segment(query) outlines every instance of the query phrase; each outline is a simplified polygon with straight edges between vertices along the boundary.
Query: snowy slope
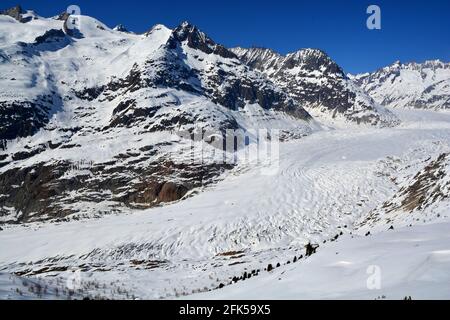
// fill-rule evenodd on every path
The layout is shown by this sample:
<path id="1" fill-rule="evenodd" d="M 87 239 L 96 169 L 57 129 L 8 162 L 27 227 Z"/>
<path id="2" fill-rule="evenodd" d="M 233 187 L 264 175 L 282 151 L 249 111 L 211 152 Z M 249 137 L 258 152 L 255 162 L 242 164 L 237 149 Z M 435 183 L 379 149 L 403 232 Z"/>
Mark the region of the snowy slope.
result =
<path id="1" fill-rule="evenodd" d="M 110 298 L 119 299 L 136 299 L 133 295 L 126 290 L 120 282 L 109 283 L 107 288 L 101 288 L 98 283 L 80 278 L 79 273 L 73 270 L 67 279 L 56 278 L 52 279 L 37 277 L 23 277 L 15 275 L 0 273 L 0 300 L 81 300 L 86 298 L 93 299 L 103 299 L 107 293 Z"/>
<path id="2" fill-rule="evenodd" d="M 397 182 L 400 188 L 395 194 L 371 213 L 365 222 L 366 228 L 369 226 L 377 226 L 394 223 L 403 225 L 407 225 L 419 221 L 433 221 L 438 218 L 443 214 L 450 212 L 450 203 L 448 199 L 450 195 L 450 161 L 449 153 L 443 153 L 438 156 L 430 157 L 426 159 L 422 169 L 411 177 L 403 178 L 401 182 Z"/>
<path id="3" fill-rule="evenodd" d="M 389 110 L 377 104 L 343 74 L 342 70 L 321 51 L 308 49 L 283 57 L 271 51 L 228 50 L 187 21 L 172 30 L 158 24 L 141 36 L 118 28 L 112 29 L 92 17 L 76 16 L 81 25 L 76 32 L 65 29 L 65 17 L 44 18 L 34 13 L 15 9 L 0 17 L 0 52 L 0 270 L 0 298 L 69 298 L 74 295 L 101 298 L 172 298 L 213 290 L 226 285 L 249 274 L 255 275 L 255 286 L 271 281 L 264 272 L 269 263 L 285 262 L 304 255 L 307 242 L 321 244 L 314 269 L 335 261 L 330 256 L 337 246 L 349 254 L 349 259 L 367 261 L 365 254 L 372 253 L 374 263 L 386 264 L 386 270 L 396 275 L 389 283 L 394 288 L 387 297 L 392 299 L 413 294 L 419 297 L 448 297 L 435 282 L 447 283 L 440 270 L 447 267 L 444 230 L 448 226 L 449 208 L 448 195 L 450 139 L 450 114 L 416 110 Z M 427 235 L 423 250 L 409 251 L 411 259 L 402 269 L 378 252 L 392 241 L 392 234 L 384 234 L 392 225 L 405 239 L 394 250 L 401 257 L 411 238 L 410 225 Z M 259 139 L 250 129 L 280 129 L 281 140 L 278 161 L 246 161 L 246 151 L 260 144 L 270 144 L 272 136 Z M 247 130 L 248 136 L 233 155 L 217 152 L 223 133 L 231 129 Z M 373 297 L 354 284 L 327 294 L 322 281 L 314 276 L 317 297 Z M 401 272 L 409 273 L 424 261 L 438 276 L 421 287 L 419 280 L 430 275 L 423 271 L 410 276 L 415 285 L 406 293 L 405 280 L 398 277 Z M 357 281 L 364 262 L 351 269 L 336 270 L 331 280 L 340 279 L 349 271 L 348 281 Z M 209 135 L 192 143 L 193 135 L 206 131 Z M 367 232 L 380 233 L 373 238 L 364 236 Z M 200 146 L 207 150 L 207 156 L 198 152 Z M 48 286 L 45 294 L 36 289 Z M 69 288 L 75 274 L 76 285 Z M 427 256 L 428 249 L 438 253 Z"/>
<path id="4" fill-rule="evenodd" d="M 0 15 L 0 22 L 7 35 L 1 39 L 0 91 L 0 194 L 0 219 L 5 222 L 28 221 L 57 218 L 62 219 L 69 215 L 78 217 L 125 211 L 130 207 L 149 207 L 181 199 L 191 190 L 210 183 L 235 164 L 197 163 L 179 161 L 188 157 L 185 136 L 176 133 L 200 133 L 206 131 L 221 135 L 228 129 L 280 129 L 282 139 L 301 138 L 321 128 L 302 107 L 259 72 L 251 70 L 237 59 L 234 54 L 215 42 L 193 25 L 185 22 L 173 30 L 157 24 L 143 36 L 111 29 L 96 19 L 85 16 L 73 16 L 80 22 L 77 32 L 66 33 L 64 18 L 43 18 L 37 15 L 28 22 Z M 214 148 L 205 143 L 204 149 Z M 173 155 L 177 155 L 177 164 L 173 160 Z"/>
<path id="5" fill-rule="evenodd" d="M 234 300 L 283 299 L 338 299 L 401 300 L 407 297 L 415 300 L 424 299 L 450 299 L 450 275 L 448 271 L 450 267 L 450 250 L 449 222 L 445 222 L 389 231 L 367 237 L 346 235 L 337 241 L 324 247 L 307 259 L 301 259 L 295 264 L 284 265 L 269 273 L 265 272 L 257 277 L 245 280 L 216 291 L 188 296 L 189 299 L 230 299 Z"/>
<path id="6" fill-rule="evenodd" d="M 262 166 L 237 166 L 218 183 L 203 190 L 198 195 L 165 207 L 159 207 L 138 212 L 130 210 L 128 215 L 115 215 L 93 220 L 75 221 L 55 224 L 44 223 L 21 226 L 6 226 L 0 233 L 0 270 L 31 276 L 56 276 L 64 278 L 71 274 L 63 270 L 80 269 L 83 277 L 103 284 L 119 279 L 124 282 L 129 291 L 146 298 L 168 298 L 216 288 L 221 284 L 228 284 L 232 278 L 253 270 L 262 270 L 270 263 L 284 262 L 304 254 L 304 245 L 310 241 L 325 247 L 336 235 L 354 233 L 363 235 L 369 230 L 386 231 L 392 224 L 396 229 L 404 226 L 403 221 L 382 221 L 374 227 L 365 222 L 375 208 L 379 207 L 402 188 L 395 179 L 404 179 L 421 171 L 430 156 L 436 157 L 450 150 L 450 117 L 445 114 L 415 111 L 415 113 L 398 113 L 403 123 L 399 128 L 383 129 L 341 129 L 318 132 L 308 137 L 281 144 L 279 169 L 274 177 L 261 174 Z M 449 217 L 446 199 L 440 198 L 440 215 L 430 215 L 426 223 L 443 221 Z M 421 208 L 418 213 L 428 216 L 428 208 Z M 419 219 L 408 224 L 419 225 L 425 222 Z M 397 212 L 390 212 L 393 218 Z"/>
<path id="7" fill-rule="evenodd" d="M 441 109 L 450 109 L 450 64 L 437 60 L 420 63 L 402 63 L 398 61 L 391 65 L 371 73 L 357 75 L 352 79 L 376 101 L 384 106 L 395 107 L 402 107 L 440 110 Z"/>
<path id="8" fill-rule="evenodd" d="M 390 112 L 375 102 L 349 79 L 342 70 L 325 52 L 315 49 L 304 49 L 283 56 L 269 49 L 259 48 L 233 48 L 232 50 L 239 58 L 253 69 L 261 71 L 287 92 L 297 101 L 304 106 L 314 116 L 330 123 L 336 123 L 336 120 L 349 120 L 354 123 L 384 126 L 390 126 L 398 124 L 398 119 Z"/>

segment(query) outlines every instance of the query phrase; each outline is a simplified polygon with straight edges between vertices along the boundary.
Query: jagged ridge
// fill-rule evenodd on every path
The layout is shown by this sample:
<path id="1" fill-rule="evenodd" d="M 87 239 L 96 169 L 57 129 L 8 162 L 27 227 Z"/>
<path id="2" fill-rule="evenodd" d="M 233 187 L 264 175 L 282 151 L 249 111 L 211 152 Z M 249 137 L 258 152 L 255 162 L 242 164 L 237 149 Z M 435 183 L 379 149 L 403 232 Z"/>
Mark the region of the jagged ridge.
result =
<path id="1" fill-rule="evenodd" d="M 391 107 L 405 107 L 427 109 L 450 109 L 450 63 L 445 63 L 437 60 L 420 63 L 402 63 L 398 61 L 391 65 L 380 69 L 372 73 L 359 74 L 354 77 L 354 81 L 364 90 L 372 96 L 374 100 L 383 105 Z"/>
<path id="2" fill-rule="evenodd" d="M 333 117 L 341 116 L 354 122 L 385 126 L 394 125 L 398 123 L 397 119 L 389 112 L 376 104 L 373 100 L 353 84 L 343 71 L 324 51 L 316 49 L 305 49 L 283 56 L 269 49 L 259 48 L 244 49 L 239 47 L 231 50 L 239 56 L 244 63 L 264 73 L 299 103 L 311 111 L 317 109 Z"/>

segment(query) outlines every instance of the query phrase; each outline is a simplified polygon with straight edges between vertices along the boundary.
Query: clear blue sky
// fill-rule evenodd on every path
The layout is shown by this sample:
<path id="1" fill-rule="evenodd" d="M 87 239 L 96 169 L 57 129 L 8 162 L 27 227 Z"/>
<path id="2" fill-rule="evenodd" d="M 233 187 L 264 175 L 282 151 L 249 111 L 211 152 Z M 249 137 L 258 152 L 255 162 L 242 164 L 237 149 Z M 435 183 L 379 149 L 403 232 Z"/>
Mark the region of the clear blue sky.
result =
<path id="1" fill-rule="evenodd" d="M 450 0 L 407 1 L 403 0 L 308 0 L 274 0 L 270 1 L 242 0 L 160 0 L 152 1 L 127 0 L 117 1 L 71 0 L 1 0 L 0 7 L 9 7 L 19 3 L 27 9 L 33 9 L 43 16 L 51 16 L 63 11 L 70 4 L 80 5 L 83 14 L 95 17 L 110 26 L 122 23 L 129 29 L 136 32 L 144 32 L 158 22 L 173 28 L 185 19 L 198 26 L 216 41 L 229 47 L 236 46 L 258 46 L 269 47 L 283 54 L 307 47 L 323 49 L 347 71 L 352 73 L 371 71 L 398 60 L 405 62 L 432 59 L 450 60 Z M 382 30 L 367 30 L 366 25 L 366 8 L 371 4 L 380 5 L 382 12 Z"/>

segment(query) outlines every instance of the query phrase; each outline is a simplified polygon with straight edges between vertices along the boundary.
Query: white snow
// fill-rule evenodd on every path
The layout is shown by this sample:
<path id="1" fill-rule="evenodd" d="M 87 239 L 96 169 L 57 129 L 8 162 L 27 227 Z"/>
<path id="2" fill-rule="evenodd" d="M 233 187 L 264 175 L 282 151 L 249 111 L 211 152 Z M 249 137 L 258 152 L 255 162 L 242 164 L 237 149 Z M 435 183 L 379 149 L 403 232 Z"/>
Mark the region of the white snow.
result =
<path id="1" fill-rule="evenodd" d="M 0 267 L 10 272 L 24 270 L 23 263 L 42 264 L 36 262 L 56 258 L 59 265 L 76 266 L 85 263 L 101 263 L 114 270 L 107 272 L 95 272 L 95 267 L 83 273 L 84 277 L 106 283 L 112 279 L 126 279 L 126 287 L 141 297 L 154 298 L 173 297 L 205 288 L 211 289 L 248 269 L 264 268 L 269 262 L 285 261 L 303 252 L 303 246 L 309 241 L 321 243 L 332 238 L 340 231 L 362 235 L 366 230 L 354 230 L 369 213 L 399 189 L 392 179 L 422 170 L 425 159 L 450 151 L 450 115 L 428 111 L 395 111 L 404 122 L 400 127 L 383 129 L 363 128 L 334 129 L 317 132 L 305 138 L 281 144 L 279 169 L 275 175 L 261 175 L 261 166 L 240 165 L 217 184 L 206 188 L 200 193 L 174 204 L 138 212 L 130 210 L 128 215 L 114 215 L 92 220 L 74 221 L 60 224 L 46 223 L 23 226 L 7 226 L 0 234 Z M 420 286 L 420 279 L 426 276 L 433 277 L 433 270 L 442 270 L 440 263 L 446 259 L 440 252 L 448 250 L 442 237 L 442 246 L 437 244 L 447 224 L 437 224 L 436 238 L 425 245 L 437 252 L 428 259 L 431 272 L 411 273 L 412 288 L 404 291 L 402 270 L 410 271 L 426 257 L 424 251 L 410 252 L 412 263 L 399 271 L 390 271 L 390 264 L 385 264 L 384 273 L 393 275 L 390 283 L 396 288 L 386 297 L 395 299 L 403 295 L 414 295 L 418 297 L 448 297 L 441 287 L 449 279 L 436 274 L 438 284 L 434 292 L 433 282 Z M 349 276 L 347 291 L 342 293 L 330 291 L 324 292 L 324 281 L 315 288 L 308 284 L 311 294 L 298 297 L 355 297 L 374 298 L 374 293 L 363 294 L 359 283 L 350 284 L 357 278 Z M 341 261 L 351 261 L 364 258 L 364 246 L 371 247 L 370 240 L 352 240 L 347 236 L 344 247 L 337 241 L 329 250 L 326 243 L 323 250 L 349 251 L 354 254 Z M 134 259 L 164 261 L 163 265 L 153 270 L 125 267 Z M 354 269 L 340 268 L 329 277 L 341 279 L 347 270 L 360 270 L 366 265 L 362 262 Z M 232 251 L 243 251 L 243 257 L 231 260 L 217 255 Z M 380 234 L 374 249 L 383 247 L 383 242 L 392 239 Z M 393 169 L 387 164 L 392 157 L 402 165 Z M 449 212 L 444 210 L 436 222 L 448 220 Z M 383 224 L 377 230 L 385 232 L 390 225 Z M 412 232 L 399 229 L 400 234 L 412 236 Z M 380 257 L 372 262 L 384 263 L 384 258 Z M 400 243 L 395 252 L 403 250 Z M 360 249 L 350 249 L 360 244 Z"/>
<path id="2" fill-rule="evenodd" d="M 449 277 L 445 271 L 449 268 L 448 201 L 442 201 L 431 216 L 428 211 L 414 213 L 428 218 L 413 221 L 414 227 L 405 226 L 404 219 L 393 223 L 396 230 L 388 231 L 388 218 L 369 226 L 365 219 L 431 160 L 450 150 L 450 113 L 400 109 L 393 111 L 403 122 L 396 128 L 379 128 L 353 125 L 334 119 L 325 126 L 318 122 L 298 120 L 285 114 L 248 103 L 240 110 L 230 111 L 204 97 L 174 89 L 153 88 L 124 95 L 148 107 L 163 104 L 156 114 L 174 116 L 185 112 L 202 120 L 181 125 L 177 129 L 216 129 L 217 122 L 234 118 L 243 129 L 281 129 L 302 138 L 281 143 L 278 166 L 267 168 L 267 163 L 241 162 L 232 170 L 226 172 L 216 184 L 194 190 L 184 199 L 169 205 L 143 210 L 131 209 L 107 200 L 97 204 L 85 201 L 68 205 L 66 209 L 76 209 L 79 219 L 87 215 L 94 218 L 59 223 L 51 222 L 1 226 L 0 238 L 0 298 L 36 298 L 34 293 L 23 295 L 26 286 L 13 273 L 25 274 L 27 279 L 48 285 L 50 297 L 78 269 L 86 282 L 81 294 L 115 298 L 170 298 L 213 289 L 246 271 L 265 268 L 270 263 L 287 260 L 304 253 L 304 245 L 310 241 L 321 244 L 318 254 L 293 266 L 279 268 L 272 274 L 262 274 L 247 283 L 241 283 L 198 297 L 205 298 L 261 297 L 276 298 L 374 298 L 385 295 L 389 300 L 411 295 L 415 298 L 448 298 Z M 56 107 L 46 129 L 82 127 L 82 131 L 72 134 L 43 129 L 33 136 L 8 142 L 8 155 L 25 150 L 27 146 L 61 142 L 75 144 L 73 148 L 46 150 L 31 158 L 3 166 L 0 171 L 41 162 L 71 161 L 75 166 L 63 178 L 90 174 L 89 165 L 107 162 L 119 153 L 176 139 L 170 132 L 142 132 L 141 124 L 128 128 L 113 128 L 100 132 L 111 120 L 114 108 L 124 96 L 87 103 L 74 97 L 72 89 L 80 90 L 127 76 L 135 63 L 151 77 L 158 68 L 146 68 L 148 60 L 159 58 L 172 31 L 159 24 L 143 35 L 114 31 L 93 18 L 80 16 L 80 31 L 84 37 L 70 39 L 70 46 L 63 41 L 35 48 L 30 43 L 50 29 L 61 29 L 63 22 L 39 17 L 24 25 L 8 17 L 0 16 L 0 83 L 2 100 L 28 100 L 53 90 L 53 100 L 60 96 L 74 98 L 65 102 L 63 112 Z M 233 59 L 211 56 L 183 45 L 184 63 L 212 74 L 232 70 L 235 77 L 246 76 L 262 85 L 269 85 L 258 73 L 250 71 Z M 365 269 L 369 263 L 381 266 L 386 291 L 368 291 L 364 289 Z M 177 146 L 169 146 L 156 156 L 185 160 L 182 140 Z M 390 122 L 392 114 L 376 104 L 377 113 Z M 5 220 L 14 219 L 19 213 L 7 206 Z M 359 101 L 363 104 L 368 97 L 356 88 Z M 329 240 L 342 231 L 345 236 L 330 244 Z M 373 237 L 361 237 L 369 229 L 374 233 Z M 99 196 L 108 195 L 109 190 L 98 190 Z M 272 286 L 274 290 L 261 291 L 262 286 Z M 199 76 L 204 85 L 208 78 Z M 103 215 L 105 211 L 120 214 Z M 30 55 L 24 59 L 23 49 Z M 30 45 L 24 47 L 18 40 Z"/>
<path id="3" fill-rule="evenodd" d="M 187 299 L 231 299 L 235 300 L 284 299 L 292 300 L 297 299 L 379 299 L 400 300 L 410 296 L 413 300 L 428 299 L 450 299 L 450 236 L 449 231 L 450 221 L 439 223 L 395 230 L 367 237 L 346 235 L 338 241 L 323 247 L 315 254 L 294 264 L 284 265 L 269 273 L 266 272 L 259 276 L 215 291 L 188 296 Z"/>

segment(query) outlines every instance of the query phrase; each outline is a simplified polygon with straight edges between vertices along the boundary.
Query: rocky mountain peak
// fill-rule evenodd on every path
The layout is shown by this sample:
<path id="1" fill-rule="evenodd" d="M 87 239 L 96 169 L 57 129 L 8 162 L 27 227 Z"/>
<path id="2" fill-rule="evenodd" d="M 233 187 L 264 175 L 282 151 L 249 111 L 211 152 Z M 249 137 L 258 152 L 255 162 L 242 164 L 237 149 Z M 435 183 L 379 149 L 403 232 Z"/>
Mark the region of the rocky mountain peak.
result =
<path id="1" fill-rule="evenodd" d="M 413 62 L 402 65 L 404 67 L 417 70 L 431 69 L 431 70 L 435 71 L 438 69 L 450 69 L 450 63 L 446 63 L 439 60 L 427 60 L 422 63 Z"/>
<path id="2" fill-rule="evenodd" d="M 438 59 L 434 60 L 427 60 L 423 62 L 417 62 L 413 61 L 404 63 L 398 60 L 388 66 L 381 68 L 375 72 L 381 73 L 386 72 L 398 71 L 402 69 L 421 71 L 427 69 L 435 71 L 438 69 L 450 69 L 450 63 L 446 63 Z"/>
<path id="3" fill-rule="evenodd" d="M 343 70 L 323 51 L 319 49 L 302 49 L 286 55 L 282 55 L 275 51 L 270 49 L 258 47 L 254 47 L 247 49 L 238 47 L 231 50 L 249 66 L 268 73 L 281 70 L 293 69 L 297 67 L 303 70 L 311 71 L 318 70 L 325 73 L 332 73 L 337 74 L 341 77 L 345 77 Z"/>
<path id="4" fill-rule="evenodd" d="M 211 45 L 215 45 L 214 41 L 210 38 L 204 33 L 196 26 L 187 21 L 184 21 L 172 31 L 175 38 L 180 41 L 185 41 L 187 40 L 189 44 L 195 47 L 204 44 Z"/>
<path id="5" fill-rule="evenodd" d="M 380 104 L 391 107 L 409 107 L 431 109 L 446 109 L 450 108 L 450 63 L 446 63 L 439 60 L 429 60 L 421 63 L 415 62 L 402 63 L 397 61 L 386 67 L 378 69 L 374 72 L 357 75 L 354 79 L 356 84 L 358 85 Z"/>
<path id="6" fill-rule="evenodd" d="M 118 24 L 117 26 L 112 29 L 115 31 L 123 32 L 127 33 L 129 32 L 126 27 L 122 24 Z"/>
<path id="7" fill-rule="evenodd" d="M 26 13 L 25 12 L 20 5 L 17 5 L 17 6 L 1 11 L 0 10 L 0 14 L 5 15 L 7 15 L 15 19 L 20 22 L 22 22 L 22 14 Z"/>
<path id="8" fill-rule="evenodd" d="M 304 48 L 306 49 L 301 49 L 295 52 L 291 53 L 286 56 L 290 57 L 294 57 L 300 59 L 310 58 L 325 59 L 329 59 L 329 58 L 328 54 L 324 51 L 320 49 L 310 48 Z"/>
<path id="9" fill-rule="evenodd" d="M 241 47 L 237 47 L 230 50 L 234 53 L 243 61 L 250 67 L 262 71 L 264 71 L 275 66 L 283 56 L 274 50 L 262 47 L 252 47 L 247 49 Z"/>
<path id="10" fill-rule="evenodd" d="M 285 68 L 291 69 L 295 67 L 301 66 L 303 69 L 311 71 L 316 70 L 320 70 L 321 72 L 328 73 L 336 74 L 342 77 L 345 77 L 343 70 L 329 57 L 327 53 L 319 49 L 311 49 L 302 49 L 293 53 L 287 55 L 285 62 Z"/>
<path id="11" fill-rule="evenodd" d="M 64 21 L 66 21 L 70 15 L 67 11 L 63 11 L 65 12 L 62 12 L 58 15 L 55 17 L 54 18 L 54 19 Z"/>
<path id="12" fill-rule="evenodd" d="M 329 112 L 333 118 L 339 116 L 358 123 L 369 123 L 383 126 L 396 124 L 396 118 L 387 111 L 377 108 L 372 100 L 362 90 L 358 90 L 344 73 L 341 67 L 328 56 L 324 51 L 317 49 L 302 49 L 284 56 L 268 49 L 260 48 L 245 49 L 241 48 L 236 48 L 232 51 L 247 65 L 264 73 L 271 80 L 286 92 L 299 104 L 311 109 L 317 109 L 324 113 Z"/>
<path id="13" fill-rule="evenodd" d="M 219 44 L 217 44 L 209 37 L 196 26 L 187 21 L 183 21 L 179 26 L 174 29 L 170 38 L 168 42 L 169 48 L 175 48 L 182 43 L 186 43 L 188 47 L 202 51 L 208 54 L 212 53 L 217 54 L 225 58 L 237 58 L 232 52 L 223 46 Z"/>

